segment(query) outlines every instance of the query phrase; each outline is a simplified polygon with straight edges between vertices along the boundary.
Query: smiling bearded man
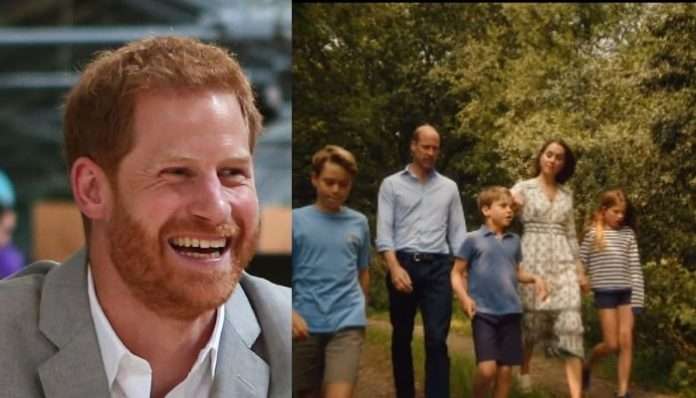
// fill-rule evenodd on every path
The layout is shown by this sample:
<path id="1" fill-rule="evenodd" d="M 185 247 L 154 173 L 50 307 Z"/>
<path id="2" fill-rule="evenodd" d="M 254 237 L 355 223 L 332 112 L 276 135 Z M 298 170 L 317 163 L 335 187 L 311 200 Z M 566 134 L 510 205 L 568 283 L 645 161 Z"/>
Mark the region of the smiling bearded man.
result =
<path id="1" fill-rule="evenodd" d="M 107 224 L 111 261 L 131 293 L 155 313 L 182 319 L 193 319 L 220 305 L 227 299 L 253 254 L 258 230 L 258 207 L 250 162 L 248 134 L 237 100 L 231 94 L 179 91 L 140 95 L 134 118 L 135 141 L 133 150 L 124 157 L 117 176 L 108 179 L 115 188 L 114 218 Z M 166 148 L 160 142 L 169 142 Z"/>
<path id="2" fill-rule="evenodd" d="M 220 248 L 211 240 L 208 248 L 202 248 L 207 244 L 193 243 L 190 238 L 182 238 L 189 241 L 177 244 L 171 241 L 166 243 L 185 255 L 202 258 L 217 258 L 229 248 L 232 254 L 227 267 L 202 274 L 193 270 L 178 270 L 171 265 L 167 265 L 164 253 L 167 248 L 160 244 L 161 238 L 148 236 L 143 227 L 130 217 L 126 210 L 117 205 L 114 223 L 110 233 L 111 239 L 110 244 L 111 256 L 118 272 L 135 296 L 153 312 L 179 319 L 194 319 L 203 312 L 217 307 L 227 300 L 252 256 L 259 232 L 247 232 L 253 239 L 252 243 L 247 236 L 241 236 L 240 229 L 233 224 L 223 224 L 213 227 L 208 225 L 173 221 L 163 227 L 162 235 L 167 235 L 168 231 L 195 231 L 206 234 L 219 236 Z"/>
<path id="3" fill-rule="evenodd" d="M 0 356 L 5 362 L 0 377 L 2 396 L 41 397 L 167 397 L 288 397 L 291 393 L 291 290 L 243 272 L 254 254 L 259 231 L 259 207 L 254 178 L 253 149 L 262 124 L 250 86 L 236 60 L 223 49 L 184 37 L 148 38 L 96 56 L 66 98 L 64 133 L 71 188 L 85 225 L 86 247 L 60 266 L 51 262 L 38 262 L 0 284 Z"/>

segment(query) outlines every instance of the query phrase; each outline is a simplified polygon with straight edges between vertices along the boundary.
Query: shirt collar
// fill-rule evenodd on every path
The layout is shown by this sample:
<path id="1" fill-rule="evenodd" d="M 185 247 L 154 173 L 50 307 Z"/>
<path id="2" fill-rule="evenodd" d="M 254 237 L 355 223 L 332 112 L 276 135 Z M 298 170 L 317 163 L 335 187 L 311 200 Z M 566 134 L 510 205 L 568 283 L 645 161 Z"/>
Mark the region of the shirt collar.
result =
<path id="1" fill-rule="evenodd" d="M 97 298 L 90 266 L 88 266 L 88 294 L 90 310 L 93 320 L 102 357 L 104 367 L 110 390 L 112 390 L 122 361 L 127 358 L 131 359 L 130 363 L 140 360 L 148 364 L 145 360 L 130 352 L 114 331 Z M 225 315 L 224 303 L 217 310 L 215 325 L 208 342 L 199 353 L 191 371 L 202 365 L 206 358 L 210 358 L 210 373 L 211 381 L 214 377 L 217 361 L 217 356 Z"/>
<path id="2" fill-rule="evenodd" d="M 486 224 L 482 224 L 480 228 L 481 232 L 482 232 L 483 236 L 495 235 L 495 232 L 490 229 Z M 510 237 L 512 236 L 512 232 L 504 231 L 502 235 L 503 238 Z"/>
<path id="3" fill-rule="evenodd" d="M 410 169 L 410 165 L 412 164 L 407 164 L 402 172 L 402 174 L 406 174 L 414 179 L 419 180 L 419 179 Z M 432 169 L 428 175 L 426 181 L 430 181 L 430 180 L 435 178 L 438 174 L 436 170 Z"/>

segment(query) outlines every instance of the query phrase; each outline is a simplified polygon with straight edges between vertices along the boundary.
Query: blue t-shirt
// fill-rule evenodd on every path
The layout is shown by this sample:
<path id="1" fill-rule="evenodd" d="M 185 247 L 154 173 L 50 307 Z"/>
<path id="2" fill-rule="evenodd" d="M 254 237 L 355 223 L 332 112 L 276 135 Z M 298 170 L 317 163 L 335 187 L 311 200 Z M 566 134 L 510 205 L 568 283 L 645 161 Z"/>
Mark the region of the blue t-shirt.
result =
<path id="1" fill-rule="evenodd" d="M 292 248 L 292 258 L 293 274 L 292 279 L 293 307 L 306 321 L 311 333 L 331 333 L 347 327 L 366 326 L 365 298 L 358 279 L 359 268 L 367 267 L 369 263 L 369 247 L 370 239 L 367 219 L 363 214 L 345 207 L 336 213 L 323 212 L 313 205 L 293 209 Z"/>
<path id="2" fill-rule="evenodd" d="M 469 234 L 455 256 L 467 261 L 469 270 L 468 281 L 468 292 L 476 303 L 477 311 L 485 314 L 502 315 L 522 312 L 521 302 L 517 290 L 517 267 L 522 258 L 519 235 L 509 232 L 504 233 L 501 240 L 484 224 L 480 229 Z"/>

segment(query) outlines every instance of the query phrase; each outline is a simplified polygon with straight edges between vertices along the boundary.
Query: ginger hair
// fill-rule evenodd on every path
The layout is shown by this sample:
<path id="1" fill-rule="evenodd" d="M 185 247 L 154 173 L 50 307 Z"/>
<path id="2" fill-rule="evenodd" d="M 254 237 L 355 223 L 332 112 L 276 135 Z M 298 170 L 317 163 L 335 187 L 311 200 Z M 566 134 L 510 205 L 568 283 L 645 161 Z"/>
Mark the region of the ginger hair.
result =
<path id="1" fill-rule="evenodd" d="M 111 179 L 115 176 L 121 160 L 132 149 L 134 142 L 134 117 L 138 94 L 163 90 L 218 90 L 233 92 L 237 97 L 249 131 L 250 150 L 253 151 L 256 139 L 262 128 L 262 117 L 256 106 L 251 86 L 233 54 L 220 47 L 191 38 L 169 36 L 148 38 L 132 42 L 118 49 L 100 52 L 84 70 L 79 81 L 66 96 L 64 110 L 64 138 L 65 154 L 69 170 L 77 158 L 88 157 L 100 166 Z"/>

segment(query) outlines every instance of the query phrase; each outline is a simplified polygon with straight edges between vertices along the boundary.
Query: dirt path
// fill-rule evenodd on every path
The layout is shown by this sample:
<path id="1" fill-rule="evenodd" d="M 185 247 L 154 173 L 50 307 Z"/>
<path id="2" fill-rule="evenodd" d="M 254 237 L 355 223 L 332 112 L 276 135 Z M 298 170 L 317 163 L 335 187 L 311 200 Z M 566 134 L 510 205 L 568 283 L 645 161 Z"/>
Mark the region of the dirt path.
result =
<path id="1" fill-rule="evenodd" d="M 364 346 L 355 398 L 390 398 L 395 397 L 391 367 L 390 350 L 389 346 L 380 347 L 373 344 Z M 531 375 L 534 385 L 556 397 L 567 397 L 567 391 L 563 361 L 546 357 L 540 353 L 533 358 Z M 593 377 L 591 390 L 587 397 L 598 398 L 614 398 L 615 381 L 603 379 L 599 377 Z M 451 332 L 447 342 L 450 352 L 466 353 L 473 357 L 473 347 L 471 338 L 456 332 Z M 632 398 L 676 398 L 676 396 L 649 392 L 639 389 L 634 386 L 632 392 Z M 370 319 L 368 328 L 378 328 L 389 333 L 391 326 L 387 321 Z M 422 398 L 423 386 L 417 383 L 416 388 L 417 394 L 416 398 Z M 417 326 L 414 334 L 422 337 L 422 327 Z"/>

